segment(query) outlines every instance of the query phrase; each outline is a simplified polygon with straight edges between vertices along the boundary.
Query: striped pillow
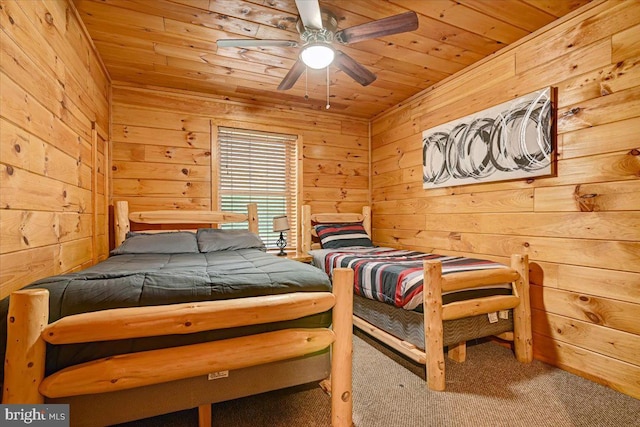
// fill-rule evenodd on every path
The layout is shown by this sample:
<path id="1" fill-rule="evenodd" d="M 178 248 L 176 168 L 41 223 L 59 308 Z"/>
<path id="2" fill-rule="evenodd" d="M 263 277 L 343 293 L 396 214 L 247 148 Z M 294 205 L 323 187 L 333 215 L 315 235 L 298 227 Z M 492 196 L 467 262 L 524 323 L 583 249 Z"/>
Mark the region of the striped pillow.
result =
<path id="1" fill-rule="evenodd" d="M 321 243 L 322 248 L 332 249 L 356 246 L 365 247 L 373 247 L 372 242 L 361 223 L 348 223 L 344 224 L 332 224 L 316 225 L 315 228 Z"/>

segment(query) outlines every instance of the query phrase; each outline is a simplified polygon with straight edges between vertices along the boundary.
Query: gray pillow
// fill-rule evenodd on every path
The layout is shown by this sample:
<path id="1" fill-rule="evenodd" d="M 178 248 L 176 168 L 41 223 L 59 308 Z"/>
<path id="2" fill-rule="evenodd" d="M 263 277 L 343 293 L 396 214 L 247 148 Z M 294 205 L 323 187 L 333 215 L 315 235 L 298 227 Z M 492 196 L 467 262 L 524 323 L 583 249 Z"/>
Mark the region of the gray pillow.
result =
<path id="1" fill-rule="evenodd" d="M 151 253 L 162 254 L 185 253 L 198 253 L 198 246 L 195 233 L 183 231 L 181 232 L 143 233 L 128 233 L 124 243 L 112 251 L 110 255 Z"/>
<path id="2" fill-rule="evenodd" d="M 265 251 L 267 250 L 262 240 L 255 234 L 247 230 L 227 230 L 206 228 L 197 230 L 197 242 L 199 250 L 203 253 L 228 250 L 249 249 L 259 249 Z"/>

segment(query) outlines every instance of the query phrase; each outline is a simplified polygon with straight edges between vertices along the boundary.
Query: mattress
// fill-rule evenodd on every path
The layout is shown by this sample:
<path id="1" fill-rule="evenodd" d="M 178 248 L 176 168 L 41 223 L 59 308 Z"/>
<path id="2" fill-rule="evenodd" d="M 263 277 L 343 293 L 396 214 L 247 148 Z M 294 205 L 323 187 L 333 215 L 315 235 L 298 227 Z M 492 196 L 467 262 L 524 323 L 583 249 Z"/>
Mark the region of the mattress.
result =
<path id="1" fill-rule="evenodd" d="M 466 257 L 446 256 L 430 253 L 381 247 L 363 248 L 324 249 L 311 251 L 315 265 L 331 276 L 333 268 L 345 267 L 354 269 L 354 295 L 358 295 L 408 310 L 422 311 L 423 293 L 423 262 L 427 260 L 441 261 L 443 275 L 460 272 L 501 268 L 507 268 L 505 265 L 487 260 Z M 510 282 L 488 286 L 463 289 L 452 292 L 443 292 L 442 296 L 443 304 L 467 299 L 497 295 L 510 295 L 512 291 Z"/>
<path id="2" fill-rule="evenodd" d="M 326 274 L 310 265 L 276 257 L 258 249 L 240 249 L 200 253 L 140 253 L 115 255 L 96 265 L 80 272 L 46 278 L 31 284 L 27 288 L 44 288 L 50 291 L 50 323 L 68 315 L 121 307 L 148 306 L 189 302 L 219 300 L 294 292 L 331 291 L 331 284 Z M 292 327 L 307 328 L 328 327 L 331 323 L 331 312 L 326 312 L 296 320 L 189 334 L 80 344 L 47 346 L 46 376 L 68 366 L 112 355 L 190 344 Z M 8 297 L 0 302 L 0 352 L 4 358 L 6 343 L 6 329 L 8 302 Z"/>

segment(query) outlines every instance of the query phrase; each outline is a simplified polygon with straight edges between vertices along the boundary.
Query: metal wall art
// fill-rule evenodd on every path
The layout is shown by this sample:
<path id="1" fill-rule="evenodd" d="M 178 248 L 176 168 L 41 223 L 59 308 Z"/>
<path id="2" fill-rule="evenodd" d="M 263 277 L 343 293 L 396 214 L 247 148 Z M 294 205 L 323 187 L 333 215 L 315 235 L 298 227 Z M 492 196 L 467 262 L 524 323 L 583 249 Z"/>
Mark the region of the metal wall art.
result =
<path id="1" fill-rule="evenodd" d="M 549 87 L 487 109 L 475 114 L 440 125 L 423 132 L 423 185 L 425 189 L 546 176 L 555 175 L 556 134 L 555 129 L 555 90 Z"/>

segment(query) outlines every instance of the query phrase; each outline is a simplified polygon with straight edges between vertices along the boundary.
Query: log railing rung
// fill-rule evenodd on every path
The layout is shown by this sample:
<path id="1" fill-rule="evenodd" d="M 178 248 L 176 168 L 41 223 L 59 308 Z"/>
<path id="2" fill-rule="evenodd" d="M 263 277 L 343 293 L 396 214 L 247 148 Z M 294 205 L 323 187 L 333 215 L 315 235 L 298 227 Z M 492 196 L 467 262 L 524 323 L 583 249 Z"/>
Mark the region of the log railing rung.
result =
<path id="1" fill-rule="evenodd" d="M 319 351 L 329 346 L 335 339 L 335 335 L 330 329 L 289 329 L 204 343 L 119 355 L 68 367 L 45 378 L 40 385 L 39 390 L 42 395 L 52 398 L 116 391 L 177 380 L 206 374 L 212 372 L 231 370 L 288 359 Z"/>
<path id="2" fill-rule="evenodd" d="M 509 268 L 497 268 L 495 269 L 479 270 L 454 273 L 443 275 L 442 282 L 442 291 L 447 292 L 454 291 L 482 286 L 489 286 L 504 283 L 511 283 L 519 278 L 518 272 Z"/>
<path id="3" fill-rule="evenodd" d="M 497 296 L 493 296 L 477 298 L 472 300 L 458 301 L 447 304 L 442 307 L 442 320 L 451 320 L 499 311 L 514 308 L 520 303 L 520 299 L 516 296 L 510 295 L 501 295 Z"/>
<path id="4" fill-rule="evenodd" d="M 335 296 L 327 292 L 301 292 L 276 295 L 166 305 L 110 309 L 67 316 L 45 327 L 42 334 L 44 340 L 52 344 L 65 344 L 114 340 L 176 334 L 187 334 L 216 329 L 222 329 L 296 319 L 329 310 L 335 303 Z"/>
<path id="5" fill-rule="evenodd" d="M 248 220 L 247 214 L 233 214 L 225 212 L 185 210 L 184 211 L 164 210 L 141 212 L 131 212 L 128 217 L 131 221 L 148 224 L 173 224 L 200 223 L 204 224 L 209 223 L 243 222 Z"/>

